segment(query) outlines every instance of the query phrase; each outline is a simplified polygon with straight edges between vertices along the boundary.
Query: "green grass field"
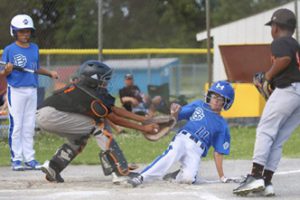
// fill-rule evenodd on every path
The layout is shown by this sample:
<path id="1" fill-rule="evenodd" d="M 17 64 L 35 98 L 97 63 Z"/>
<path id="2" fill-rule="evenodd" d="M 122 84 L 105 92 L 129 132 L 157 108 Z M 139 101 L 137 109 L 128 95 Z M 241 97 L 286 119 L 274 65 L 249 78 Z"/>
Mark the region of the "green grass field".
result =
<path id="1" fill-rule="evenodd" d="M 128 162 L 143 163 L 150 163 L 155 157 L 159 155 L 165 150 L 175 133 L 172 133 L 158 142 L 151 142 L 145 139 L 141 133 L 135 131 L 127 130 L 129 132 L 115 137 L 122 149 L 128 161 Z M 231 132 L 232 139 L 231 146 L 231 154 L 224 159 L 251 159 L 255 140 L 255 127 L 232 127 Z M 58 147 L 63 144 L 64 140 L 54 135 L 51 135 L 47 133 L 42 133 L 36 136 L 35 143 L 36 157 L 40 162 L 44 162 L 45 160 L 50 159 Z M 93 137 L 91 138 L 85 149 L 72 163 L 75 164 L 98 164 L 99 162 L 98 155 L 99 149 Z M 292 135 L 290 139 L 284 144 L 283 153 L 284 157 L 295 158 L 300 156 L 300 128 L 298 128 Z M 5 166 L 10 164 L 9 146 L 8 145 L 7 139 L 3 138 L 0 141 L 0 166 Z M 210 152 L 205 160 L 212 159 L 212 149 L 211 147 Z"/>

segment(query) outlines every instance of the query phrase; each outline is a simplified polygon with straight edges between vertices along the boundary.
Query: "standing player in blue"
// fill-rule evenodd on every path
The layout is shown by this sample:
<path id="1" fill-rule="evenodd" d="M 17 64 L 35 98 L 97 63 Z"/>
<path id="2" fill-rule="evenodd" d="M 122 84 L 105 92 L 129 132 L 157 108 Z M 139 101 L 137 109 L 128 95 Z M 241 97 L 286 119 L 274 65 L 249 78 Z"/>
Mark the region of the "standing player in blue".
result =
<path id="1" fill-rule="evenodd" d="M 210 146 L 214 146 L 214 157 L 218 174 L 221 182 L 227 182 L 228 179 L 224 176 L 223 167 L 223 155 L 229 154 L 230 148 L 230 133 L 227 123 L 220 114 L 222 109 L 227 110 L 230 108 L 234 100 L 234 91 L 230 83 L 223 81 L 215 82 L 208 91 L 205 102 L 198 100 L 186 105 L 182 107 L 178 104 L 172 104 L 170 110 L 172 115 L 179 120 L 187 120 L 184 126 L 180 128 L 165 152 L 160 156 L 158 157 L 142 171 L 140 176 L 128 180 L 128 183 L 135 187 L 139 185 L 144 181 L 150 181 L 156 179 L 161 179 L 167 172 L 172 165 L 178 160 L 181 164 L 181 168 L 175 180 L 180 183 L 192 184 L 196 182 L 201 158 L 206 156 Z"/>
<path id="2" fill-rule="evenodd" d="M 11 36 L 15 38 L 15 42 L 7 46 L 3 51 L 2 60 L 8 63 L 1 72 L 1 74 L 6 76 L 8 84 L 7 92 L 8 98 L 9 118 L 10 122 L 9 133 L 9 143 L 11 155 L 12 169 L 16 171 L 20 171 L 26 169 L 40 169 L 41 165 L 35 160 L 34 142 L 33 140 L 35 124 L 35 114 L 37 107 L 37 97 L 38 75 L 26 72 L 22 72 L 13 70 L 13 65 L 35 70 L 39 73 L 49 75 L 53 78 L 57 78 L 57 72 L 53 71 L 49 71 L 39 66 L 39 49 L 37 45 L 30 42 L 30 40 L 35 30 L 33 22 L 30 16 L 22 14 L 21 15 L 17 15 L 11 20 L 10 31 Z M 23 167 L 22 161 L 24 161 L 24 165 Z"/>

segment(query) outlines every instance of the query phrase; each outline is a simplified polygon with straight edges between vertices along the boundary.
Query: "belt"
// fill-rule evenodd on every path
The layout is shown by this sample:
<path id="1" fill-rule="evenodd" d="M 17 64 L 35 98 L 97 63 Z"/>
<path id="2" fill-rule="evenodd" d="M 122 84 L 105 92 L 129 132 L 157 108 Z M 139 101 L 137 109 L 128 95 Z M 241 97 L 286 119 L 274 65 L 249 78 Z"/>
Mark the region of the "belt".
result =
<path id="1" fill-rule="evenodd" d="M 205 149 L 205 145 L 202 141 L 198 139 L 194 136 L 188 132 L 183 130 L 183 131 L 178 132 L 180 133 L 187 136 L 188 137 L 195 142 L 197 146 L 198 146 L 202 149 L 204 150 Z"/>

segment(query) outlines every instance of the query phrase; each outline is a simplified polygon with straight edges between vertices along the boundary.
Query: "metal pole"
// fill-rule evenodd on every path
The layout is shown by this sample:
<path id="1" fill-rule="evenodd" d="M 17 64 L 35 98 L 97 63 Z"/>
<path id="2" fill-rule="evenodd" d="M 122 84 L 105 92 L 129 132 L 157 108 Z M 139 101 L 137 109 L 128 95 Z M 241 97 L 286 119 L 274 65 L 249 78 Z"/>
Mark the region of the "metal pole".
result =
<path id="1" fill-rule="evenodd" d="M 298 0 L 295 0 L 295 13 L 296 19 L 298 19 Z M 297 20 L 296 27 L 296 40 L 299 41 L 299 32 L 298 28 L 299 28 L 298 24 L 298 20 Z"/>
<path id="2" fill-rule="evenodd" d="M 51 64 L 50 63 L 50 54 L 47 54 L 46 59 L 46 67 L 49 68 Z"/>
<path id="3" fill-rule="evenodd" d="M 210 11 L 209 0 L 206 0 L 206 21 L 207 37 L 207 56 L 208 72 L 208 83 L 210 88 L 211 82 L 212 84 L 213 71 L 213 67 L 211 61 L 211 47 L 210 24 Z"/>
<path id="4" fill-rule="evenodd" d="M 103 29 L 103 25 L 102 27 L 103 21 L 102 9 L 102 5 L 103 1 L 102 0 L 98 0 L 98 52 L 99 50 L 98 59 L 100 61 L 102 61 L 103 57 L 102 55 L 103 51 L 102 53 L 103 47 L 103 34 L 102 36 Z"/>
<path id="5" fill-rule="evenodd" d="M 151 84 L 152 79 L 151 75 L 152 77 L 151 70 L 151 54 L 149 54 L 151 53 L 147 54 L 147 83 L 148 85 Z"/>

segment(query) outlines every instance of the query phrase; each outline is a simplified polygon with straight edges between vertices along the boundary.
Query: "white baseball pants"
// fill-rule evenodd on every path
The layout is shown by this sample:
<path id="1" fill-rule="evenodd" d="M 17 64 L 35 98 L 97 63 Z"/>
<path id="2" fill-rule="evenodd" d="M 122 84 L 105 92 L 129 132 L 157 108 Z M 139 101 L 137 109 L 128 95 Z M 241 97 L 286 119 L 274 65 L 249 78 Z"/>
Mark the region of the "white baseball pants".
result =
<path id="1" fill-rule="evenodd" d="M 35 114 L 37 107 L 37 89 L 32 87 L 25 87 L 15 88 L 8 85 L 8 98 L 9 118 L 10 122 L 9 129 L 9 143 L 11 155 L 11 160 L 14 161 L 18 160 L 28 162 L 34 159 L 35 153 L 33 146 L 34 146 L 34 139 L 33 139 L 35 131 Z"/>
<path id="2" fill-rule="evenodd" d="M 169 169 L 175 162 L 179 161 L 181 165 L 181 169 L 179 173 L 176 178 L 176 182 L 182 183 L 186 183 L 190 184 L 195 182 L 197 177 L 199 166 L 200 168 L 201 156 L 205 150 L 196 145 L 196 143 L 186 135 L 179 133 L 175 137 L 174 141 L 171 142 L 168 148 L 162 155 L 158 157 L 149 165 L 143 170 L 141 174 L 144 181 L 150 181 L 156 179 L 161 179 L 166 174 Z"/>

